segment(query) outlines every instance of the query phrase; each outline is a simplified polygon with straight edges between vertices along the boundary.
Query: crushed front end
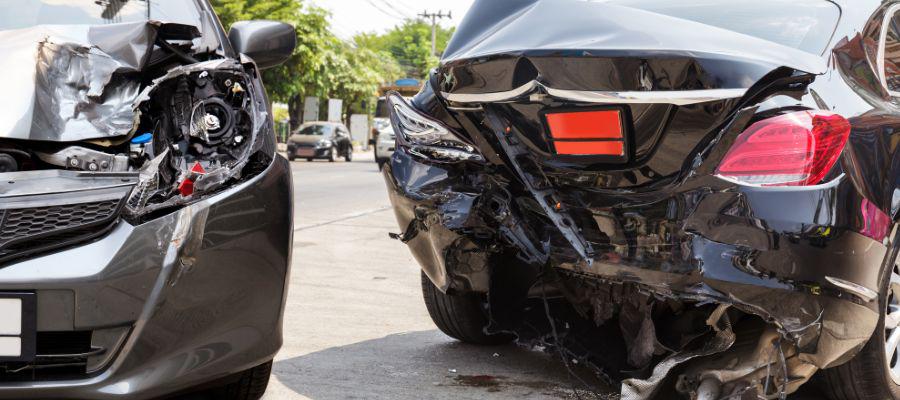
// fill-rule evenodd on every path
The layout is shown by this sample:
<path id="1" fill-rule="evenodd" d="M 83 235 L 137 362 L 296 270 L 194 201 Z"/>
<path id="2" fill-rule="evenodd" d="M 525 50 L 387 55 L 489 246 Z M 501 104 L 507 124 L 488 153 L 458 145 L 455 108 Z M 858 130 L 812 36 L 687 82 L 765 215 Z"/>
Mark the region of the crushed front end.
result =
<path id="1" fill-rule="evenodd" d="M 272 122 L 258 70 L 250 60 L 238 61 L 205 19 L 196 26 L 148 21 L 105 25 L 39 25 L 24 29 L 0 31 L 4 60 L 0 62 L 12 85 L 0 106 L 0 307 L 18 317 L 5 316 L 0 332 L 0 398 L 68 399 L 159 398 L 214 382 L 232 382 L 237 374 L 271 361 L 282 344 L 281 327 L 292 240 L 292 186 L 288 161 L 276 155 Z M 22 329 L 5 330 L 14 318 Z M 195 11 L 207 18 L 210 10 Z M 206 37 L 196 27 L 206 27 Z"/>
<path id="2" fill-rule="evenodd" d="M 851 122 L 820 109 L 830 96 L 847 96 L 850 89 L 833 90 L 837 83 L 820 75 L 826 68 L 823 58 L 724 31 L 702 43 L 689 41 L 703 25 L 619 7 L 568 1 L 532 2 L 486 23 L 471 13 L 444 61 L 413 101 L 390 95 L 398 147 L 384 173 L 401 232 L 394 236 L 406 243 L 432 283 L 446 295 L 482 294 L 488 316 L 484 331 L 490 334 L 515 333 L 520 341 L 550 343 L 591 364 L 622 385 L 622 399 L 674 398 L 672 393 L 698 399 L 777 397 L 794 392 L 819 370 L 846 363 L 868 342 L 880 319 L 879 293 L 887 260 L 892 260 L 891 217 L 841 165 L 872 149 L 851 134 Z M 749 137 L 787 119 L 793 127 L 805 122 L 813 134 L 844 139 L 821 175 L 770 174 L 758 179 L 729 169 L 744 165 L 731 148 L 757 149 L 764 136 Z M 645 51 L 638 32 L 624 44 L 609 38 L 588 42 L 593 26 L 621 25 L 636 18 L 659 18 L 679 34 L 648 38 L 666 51 Z M 526 31 L 538 20 L 563 19 L 572 27 L 564 37 Z M 730 57 L 727 45 L 759 49 L 766 57 Z M 806 179 L 808 183 L 779 185 L 778 180 Z M 497 31 L 483 25 L 499 21 L 505 28 Z M 574 43 L 591 47 L 558 50 Z"/>

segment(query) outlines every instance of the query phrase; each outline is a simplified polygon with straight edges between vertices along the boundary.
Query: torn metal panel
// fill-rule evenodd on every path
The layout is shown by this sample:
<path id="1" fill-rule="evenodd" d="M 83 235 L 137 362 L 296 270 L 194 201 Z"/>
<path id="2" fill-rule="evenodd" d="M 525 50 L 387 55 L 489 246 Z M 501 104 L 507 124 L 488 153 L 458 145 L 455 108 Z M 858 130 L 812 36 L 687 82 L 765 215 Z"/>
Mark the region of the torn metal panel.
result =
<path id="1" fill-rule="evenodd" d="M 0 53 L 4 54 L 0 67 L 5 73 L 4 95 L 0 100 L 0 138 L 62 142 L 71 142 L 129 135 L 136 127 L 138 115 L 134 112 L 133 107 L 141 91 L 140 79 L 134 75 L 140 72 L 146 63 L 160 30 L 177 29 L 187 32 L 187 38 L 200 37 L 196 28 L 151 21 L 100 26 L 80 25 L 45 25 L 17 30 L 0 31 Z"/>

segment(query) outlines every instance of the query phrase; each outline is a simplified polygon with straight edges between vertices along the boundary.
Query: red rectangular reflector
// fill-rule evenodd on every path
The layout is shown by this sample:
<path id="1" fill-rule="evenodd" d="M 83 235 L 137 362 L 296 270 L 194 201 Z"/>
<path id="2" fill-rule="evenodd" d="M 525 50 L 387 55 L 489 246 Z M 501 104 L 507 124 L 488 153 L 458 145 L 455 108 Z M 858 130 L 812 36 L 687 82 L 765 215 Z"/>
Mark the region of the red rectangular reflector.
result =
<path id="1" fill-rule="evenodd" d="M 621 156 L 625 155 L 623 141 L 589 141 L 585 142 L 567 141 L 556 141 L 554 144 L 557 154 L 566 155 L 600 155 Z"/>
<path id="2" fill-rule="evenodd" d="M 603 110 L 601 111 L 594 111 L 559 113 L 552 113 L 546 114 L 546 118 L 552 139 L 623 139 L 623 130 L 619 110 Z"/>

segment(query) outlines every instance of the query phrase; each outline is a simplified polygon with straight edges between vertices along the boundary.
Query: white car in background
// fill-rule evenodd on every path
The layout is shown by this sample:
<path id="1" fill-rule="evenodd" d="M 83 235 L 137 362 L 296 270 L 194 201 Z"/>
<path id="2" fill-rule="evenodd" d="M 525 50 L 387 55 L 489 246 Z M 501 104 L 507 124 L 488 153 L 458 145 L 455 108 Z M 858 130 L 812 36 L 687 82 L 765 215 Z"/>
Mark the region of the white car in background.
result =
<path id="1" fill-rule="evenodd" d="M 375 148 L 374 152 L 375 160 L 380 170 L 388 161 L 389 161 L 395 149 L 395 142 L 396 138 L 389 119 L 385 118 L 375 118 L 373 127 Z"/>

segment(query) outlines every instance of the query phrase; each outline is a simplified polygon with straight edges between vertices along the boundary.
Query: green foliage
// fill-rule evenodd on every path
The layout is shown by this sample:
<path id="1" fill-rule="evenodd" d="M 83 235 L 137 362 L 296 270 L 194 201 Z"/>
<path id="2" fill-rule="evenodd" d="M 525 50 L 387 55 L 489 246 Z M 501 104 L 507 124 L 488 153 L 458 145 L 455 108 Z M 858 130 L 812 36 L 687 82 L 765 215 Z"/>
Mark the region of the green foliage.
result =
<path id="1" fill-rule="evenodd" d="M 315 96 L 325 94 L 327 81 L 320 76 L 309 72 L 321 70 L 323 55 L 335 39 L 328 29 L 327 13 L 319 7 L 305 7 L 301 0 L 211 0 L 213 5 L 226 29 L 235 22 L 243 20 L 264 19 L 278 20 L 293 25 L 297 32 L 297 46 L 292 57 L 282 65 L 263 72 L 263 78 L 270 96 L 274 101 L 288 102 L 307 95 Z"/>
<path id="2" fill-rule="evenodd" d="M 357 49 L 342 42 L 329 31 L 326 11 L 318 7 L 305 5 L 301 0 L 211 0 L 225 28 L 240 20 L 264 19 L 277 20 L 291 24 L 296 27 L 298 44 L 293 56 L 284 64 L 263 72 L 263 77 L 272 100 L 288 104 L 292 125 L 296 127 L 300 122 L 304 99 L 309 96 L 323 98 L 342 98 L 348 107 L 357 106 L 376 93 L 378 86 L 383 82 L 395 79 L 401 74 L 399 65 L 390 57 L 385 54 L 368 49 Z"/>
<path id="3" fill-rule="evenodd" d="M 408 20 L 404 23 L 383 34 L 366 33 L 358 35 L 353 39 L 358 48 L 367 48 L 372 50 L 389 54 L 400 64 L 406 76 L 422 79 L 426 78 L 430 70 L 438 65 L 439 59 L 431 53 L 431 23 L 420 20 Z M 449 29 L 438 26 L 436 33 L 437 50 L 439 54 L 445 49 L 454 31 L 453 27 Z"/>
<path id="4" fill-rule="evenodd" d="M 424 78 L 430 69 L 437 65 L 439 59 L 431 54 L 431 25 L 421 21 L 409 21 L 382 35 L 364 34 L 357 36 L 352 43 L 344 43 L 329 31 L 328 13 L 321 8 L 307 4 L 302 0 L 210 0 L 226 29 L 237 21 L 257 19 L 277 20 L 291 24 L 296 28 L 298 45 L 292 57 L 282 65 L 262 72 L 271 100 L 288 104 L 292 127 L 300 124 L 305 97 L 313 96 L 321 99 L 334 98 L 344 99 L 345 112 L 370 112 L 379 86 L 405 76 Z M 443 51 L 452 34 L 452 30 L 438 28 L 438 49 Z"/>

